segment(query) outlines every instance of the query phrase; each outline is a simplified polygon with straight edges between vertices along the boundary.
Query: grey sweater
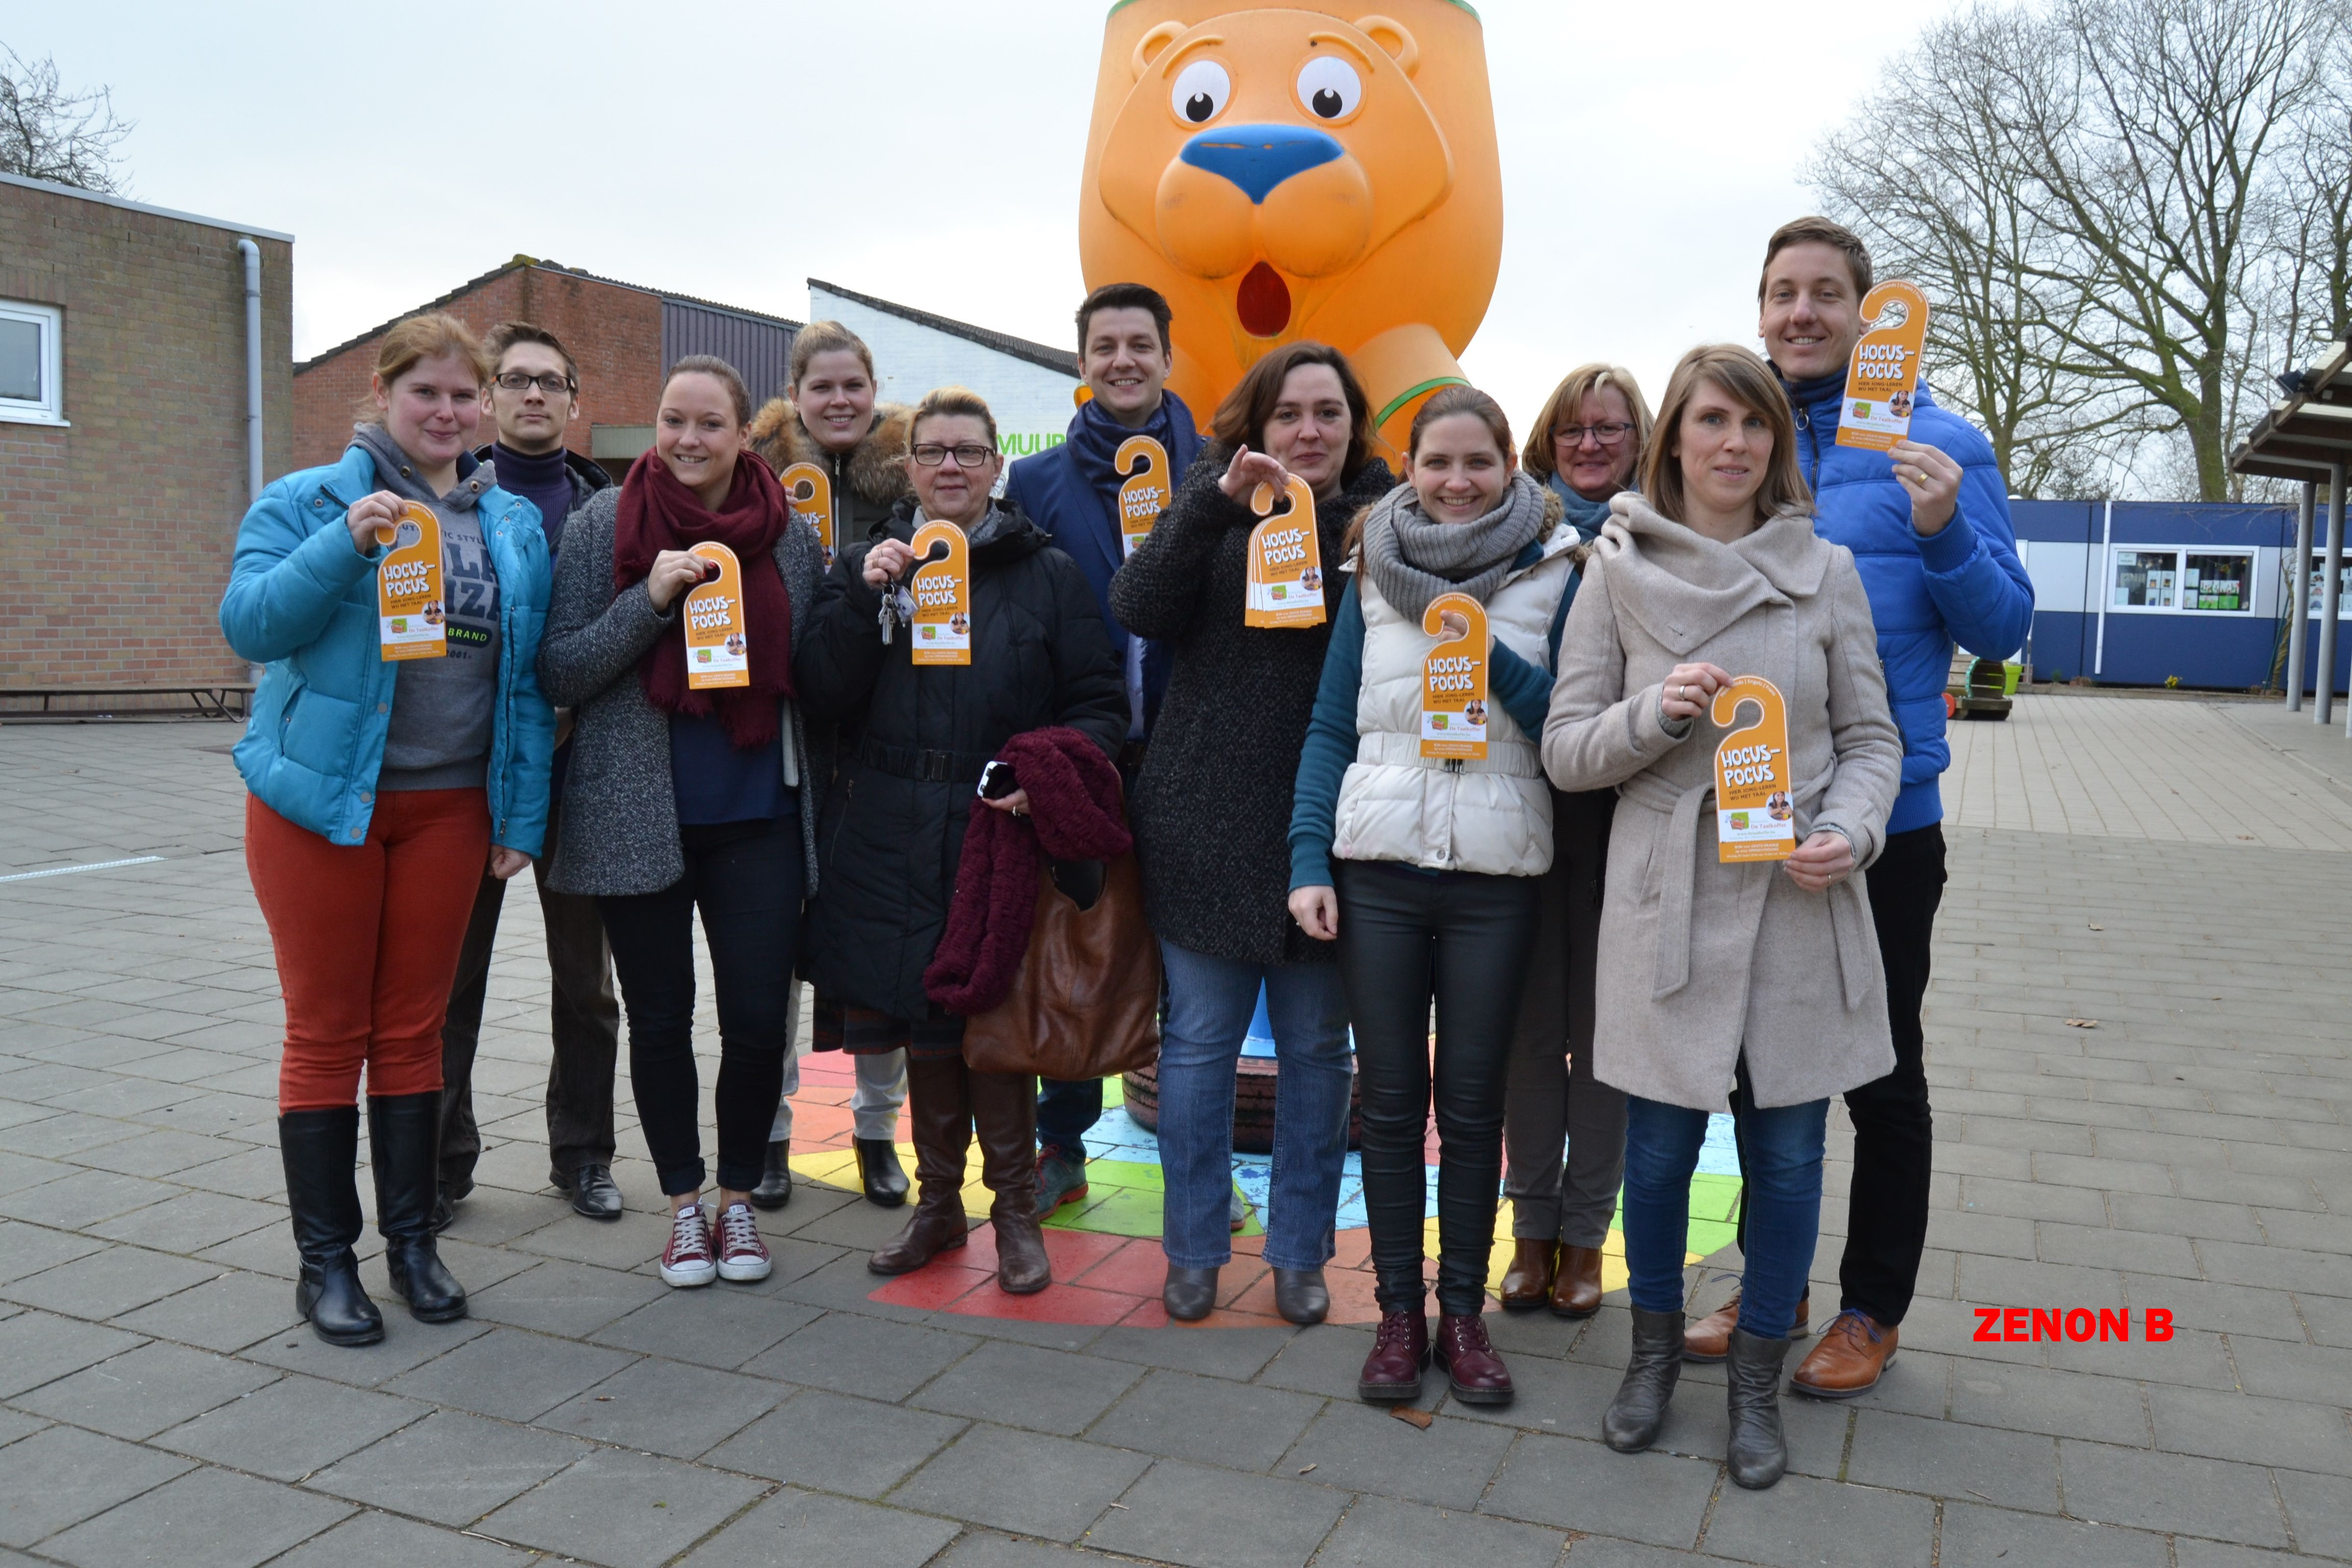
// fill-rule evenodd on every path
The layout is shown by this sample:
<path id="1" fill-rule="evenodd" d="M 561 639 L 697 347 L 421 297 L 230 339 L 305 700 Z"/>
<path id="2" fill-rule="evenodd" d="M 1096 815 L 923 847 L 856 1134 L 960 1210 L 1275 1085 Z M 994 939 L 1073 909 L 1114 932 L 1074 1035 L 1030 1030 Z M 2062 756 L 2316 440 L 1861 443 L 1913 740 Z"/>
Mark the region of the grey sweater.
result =
<path id="1" fill-rule="evenodd" d="M 675 602 L 667 614 L 654 609 L 643 581 L 617 593 L 614 586 L 614 539 L 620 489 L 597 492 L 568 522 L 537 668 L 543 692 L 553 705 L 576 709 L 571 765 L 548 884 L 558 892 L 604 896 L 652 893 L 674 884 L 685 872 L 671 771 L 668 716 L 647 700 L 639 674 L 639 661 L 659 637 L 680 635 Z M 797 789 L 809 896 L 816 892 L 815 830 L 829 758 L 813 756 L 798 704 L 782 702 L 785 783 Z M 773 550 L 791 602 L 793 643 L 797 650 L 806 629 L 821 570 L 821 546 L 811 522 L 795 514 Z"/>

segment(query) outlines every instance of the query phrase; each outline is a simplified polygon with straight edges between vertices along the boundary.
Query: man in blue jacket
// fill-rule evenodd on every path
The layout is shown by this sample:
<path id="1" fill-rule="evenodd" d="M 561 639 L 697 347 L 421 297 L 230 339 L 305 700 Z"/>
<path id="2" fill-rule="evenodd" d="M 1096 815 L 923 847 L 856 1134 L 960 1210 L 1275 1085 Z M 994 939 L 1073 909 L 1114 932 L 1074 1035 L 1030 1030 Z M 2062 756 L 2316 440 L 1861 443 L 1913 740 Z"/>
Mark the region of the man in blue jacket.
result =
<path id="1" fill-rule="evenodd" d="M 1954 644 L 1978 656 L 2005 659 L 2023 645 L 2032 611 L 2032 584 L 2017 555 L 2004 479 L 1984 435 L 1918 388 L 1911 412 L 1911 437 L 1886 452 L 1835 444 L 1851 354 L 1864 328 L 1860 307 L 1872 285 L 1872 260 L 1858 237 L 1825 217 L 1801 217 L 1771 236 L 1759 284 L 1760 335 L 1793 406 L 1799 463 L 1816 497 L 1816 532 L 1852 550 L 1870 600 L 1893 717 L 1905 741 L 1902 786 L 1887 825 L 1886 847 L 1865 875 L 1884 964 L 1896 1069 L 1844 1097 L 1856 1134 L 1847 1240 L 1841 1264 L 1841 1313 L 1793 1376 L 1797 1392 L 1829 1398 L 1851 1397 L 1873 1387 L 1893 1352 L 1915 1289 L 1928 1219 L 1933 1132 L 1919 1015 L 1928 978 L 1933 924 L 1946 879 L 1938 777 L 1949 763 L 1944 700 Z M 1708 1355 L 1731 1328 L 1721 1313 L 1693 1328 L 1694 1348 Z"/>
<path id="2" fill-rule="evenodd" d="M 1112 283 L 1093 290 L 1077 310 L 1076 321 L 1082 372 L 1090 396 L 1080 405 L 1063 444 L 1012 466 L 1005 495 L 1077 563 L 1096 595 L 1115 655 L 1122 661 L 1130 715 L 1129 742 L 1118 763 L 1130 789 L 1168 678 L 1164 649 L 1127 633 L 1110 610 L 1109 583 L 1129 548 L 1119 521 L 1122 478 L 1114 466 L 1118 451 L 1130 437 L 1150 437 L 1167 455 L 1166 494 L 1171 497 L 1201 445 L 1189 407 L 1165 386 L 1172 367 L 1170 305 L 1159 292 L 1139 283 Z M 1101 1081 L 1043 1081 L 1037 1120 L 1040 1146 L 1037 1210 L 1040 1218 L 1087 1194 L 1085 1135 L 1102 1115 Z"/>

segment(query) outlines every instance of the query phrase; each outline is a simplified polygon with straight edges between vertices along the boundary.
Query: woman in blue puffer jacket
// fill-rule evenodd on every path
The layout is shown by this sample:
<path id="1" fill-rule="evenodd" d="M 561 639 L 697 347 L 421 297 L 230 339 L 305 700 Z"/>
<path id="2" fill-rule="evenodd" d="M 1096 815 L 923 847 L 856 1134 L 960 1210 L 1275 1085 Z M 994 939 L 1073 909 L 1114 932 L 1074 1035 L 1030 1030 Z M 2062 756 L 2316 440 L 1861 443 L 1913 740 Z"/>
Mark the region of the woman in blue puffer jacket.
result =
<path id="1" fill-rule="evenodd" d="M 357 1097 L 364 1067 L 379 1223 L 392 1286 L 420 1321 L 464 1317 L 466 1295 L 436 1258 L 433 1230 L 443 1016 L 482 866 L 509 877 L 542 848 L 554 724 L 533 670 L 551 588 L 550 557 L 535 507 L 502 489 L 469 453 L 491 364 L 471 331 L 438 313 L 400 322 L 380 344 L 364 418 L 341 463 L 290 475 L 268 488 L 242 522 L 219 624 L 236 654 L 268 666 L 235 758 L 249 790 L 246 840 L 249 875 L 273 940 L 288 1019 L 280 1079 L 279 1140 L 300 1267 L 296 1308 L 330 1343 L 365 1344 L 383 1338 L 382 1316 L 359 1282 L 353 1251 L 362 1223 L 356 1188 Z M 393 618 L 379 616 L 378 574 L 408 504 L 430 508 L 442 533 L 442 593 L 421 617 L 441 629 L 446 653 L 387 659 Z"/>

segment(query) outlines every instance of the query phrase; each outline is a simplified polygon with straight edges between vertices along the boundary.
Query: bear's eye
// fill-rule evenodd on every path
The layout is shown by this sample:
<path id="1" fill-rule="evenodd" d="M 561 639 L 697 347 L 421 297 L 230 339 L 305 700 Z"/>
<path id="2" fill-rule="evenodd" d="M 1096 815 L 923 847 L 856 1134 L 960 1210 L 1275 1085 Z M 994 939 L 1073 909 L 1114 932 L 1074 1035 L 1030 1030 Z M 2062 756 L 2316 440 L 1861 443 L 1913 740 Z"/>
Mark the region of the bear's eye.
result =
<path id="1" fill-rule="evenodd" d="M 1328 55 L 1312 58 L 1301 70 L 1297 85 L 1298 99 L 1315 116 L 1327 121 L 1341 120 L 1353 113 L 1361 102 L 1362 88 L 1357 71 L 1344 60 Z"/>
<path id="2" fill-rule="evenodd" d="M 1196 60 L 1181 71 L 1174 80 L 1171 103 L 1178 119 L 1192 124 L 1204 124 L 1222 113 L 1231 96 L 1231 80 L 1224 68 L 1212 60 Z"/>

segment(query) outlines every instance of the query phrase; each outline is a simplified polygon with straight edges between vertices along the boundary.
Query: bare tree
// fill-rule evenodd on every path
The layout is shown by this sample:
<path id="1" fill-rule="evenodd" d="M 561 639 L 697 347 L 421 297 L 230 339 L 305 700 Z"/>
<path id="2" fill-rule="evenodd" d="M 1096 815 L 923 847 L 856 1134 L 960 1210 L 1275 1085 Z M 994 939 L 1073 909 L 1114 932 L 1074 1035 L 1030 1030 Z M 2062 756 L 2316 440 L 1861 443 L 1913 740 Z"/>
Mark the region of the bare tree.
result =
<path id="1" fill-rule="evenodd" d="M 115 114 L 109 88 L 75 91 L 64 88 L 53 58 L 28 62 L 5 44 L 0 46 L 0 170 L 105 193 L 120 192 L 125 185 L 118 147 L 136 124 Z"/>
<path id="2" fill-rule="evenodd" d="M 2347 22 L 2341 0 L 2049 0 L 2045 5 L 1978 3 L 1931 31 L 1814 163 L 1813 182 L 1901 266 L 1918 269 L 1949 330 L 1934 347 L 1946 374 L 2014 464 L 2012 483 L 2062 483 L 2088 472 L 2082 447 L 2138 463 L 2138 476 L 2210 500 L 2237 493 L 2225 459 L 2235 433 L 2270 395 L 2268 372 L 2290 344 L 2313 338 L 2316 321 L 2342 321 L 2347 167 L 2336 130 Z M 2151 458 L 2128 456 L 2152 437 Z"/>

